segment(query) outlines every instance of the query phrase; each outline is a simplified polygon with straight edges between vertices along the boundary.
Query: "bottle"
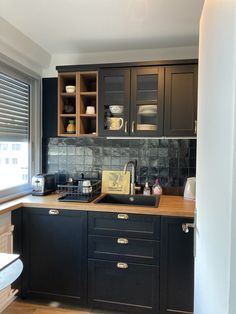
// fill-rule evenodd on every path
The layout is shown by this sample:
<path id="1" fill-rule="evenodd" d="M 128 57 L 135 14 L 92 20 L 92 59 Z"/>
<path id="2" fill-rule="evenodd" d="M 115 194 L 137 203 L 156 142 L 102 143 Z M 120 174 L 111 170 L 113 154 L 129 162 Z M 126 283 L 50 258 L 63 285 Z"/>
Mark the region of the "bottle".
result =
<path id="1" fill-rule="evenodd" d="M 162 188 L 159 182 L 159 179 L 157 179 L 156 178 L 155 183 L 152 188 L 152 193 L 155 195 L 161 195 L 162 193 Z"/>
<path id="2" fill-rule="evenodd" d="M 146 182 L 145 185 L 143 192 L 143 195 L 150 195 L 151 194 L 151 190 L 148 184 L 148 182 Z"/>
<path id="3" fill-rule="evenodd" d="M 68 123 L 66 130 L 66 132 L 71 134 L 75 133 L 75 120 L 69 120 Z"/>

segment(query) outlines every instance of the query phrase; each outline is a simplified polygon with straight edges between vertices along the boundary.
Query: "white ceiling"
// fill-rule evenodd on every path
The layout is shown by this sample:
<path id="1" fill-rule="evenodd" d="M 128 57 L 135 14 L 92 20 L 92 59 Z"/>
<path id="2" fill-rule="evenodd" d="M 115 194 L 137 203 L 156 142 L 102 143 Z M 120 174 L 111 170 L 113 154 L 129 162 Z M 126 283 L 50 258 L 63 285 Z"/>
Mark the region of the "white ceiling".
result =
<path id="1" fill-rule="evenodd" d="M 137 49 L 165 48 L 169 47 L 192 46 L 198 44 L 198 29 L 200 16 L 204 0 L 19 0 L 0 0 L 0 16 L 10 23 L 35 42 L 52 54 L 61 53 L 77 53 L 111 51 Z"/>

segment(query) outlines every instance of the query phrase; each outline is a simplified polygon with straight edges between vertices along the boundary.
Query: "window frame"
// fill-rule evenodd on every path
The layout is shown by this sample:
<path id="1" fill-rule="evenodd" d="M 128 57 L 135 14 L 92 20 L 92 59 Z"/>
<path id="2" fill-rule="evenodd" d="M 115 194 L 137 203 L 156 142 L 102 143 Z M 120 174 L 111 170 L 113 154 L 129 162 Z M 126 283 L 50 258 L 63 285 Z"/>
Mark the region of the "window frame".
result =
<path id="1" fill-rule="evenodd" d="M 29 160 L 28 158 L 29 176 L 28 183 L 16 186 L 2 190 L 0 190 L 0 203 L 31 193 L 31 180 L 32 176 L 36 174 L 41 172 L 42 166 L 42 156 L 41 158 L 42 150 L 41 138 L 42 136 L 42 115 L 41 92 L 41 78 L 38 76 L 30 75 L 25 71 L 22 70 L 22 67 L 12 66 L 5 63 L 0 59 L 0 71 L 6 74 L 24 82 L 30 85 L 30 107 L 29 109 L 30 113 L 29 122 L 30 120 L 29 135 Z"/>

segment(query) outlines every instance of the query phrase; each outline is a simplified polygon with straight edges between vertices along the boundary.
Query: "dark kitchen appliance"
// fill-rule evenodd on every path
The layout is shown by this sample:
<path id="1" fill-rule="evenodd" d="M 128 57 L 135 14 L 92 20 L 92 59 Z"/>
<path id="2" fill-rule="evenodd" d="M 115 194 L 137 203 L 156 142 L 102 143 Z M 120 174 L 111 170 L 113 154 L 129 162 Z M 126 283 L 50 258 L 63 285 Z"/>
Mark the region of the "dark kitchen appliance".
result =
<path id="1" fill-rule="evenodd" d="M 46 195 L 51 193 L 55 191 L 56 189 L 55 179 L 55 175 L 51 174 L 38 174 L 32 177 L 32 195 L 39 196 Z"/>
<path id="2" fill-rule="evenodd" d="M 58 185 L 58 190 L 61 195 L 58 199 L 58 201 L 69 202 L 81 202 L 85 203 L 90 202 L 96 198 L 101 192 L 101 180 L 87 179 L 86 180 L 82 179 L 83 180 L 74 180 L 71 182 L 67 182 L 67 184 L 62 185 Z M 84 182 L 88 182 L 89 181 L 90 182 L 90 186 L 86 185 L 85 187 Z"/>

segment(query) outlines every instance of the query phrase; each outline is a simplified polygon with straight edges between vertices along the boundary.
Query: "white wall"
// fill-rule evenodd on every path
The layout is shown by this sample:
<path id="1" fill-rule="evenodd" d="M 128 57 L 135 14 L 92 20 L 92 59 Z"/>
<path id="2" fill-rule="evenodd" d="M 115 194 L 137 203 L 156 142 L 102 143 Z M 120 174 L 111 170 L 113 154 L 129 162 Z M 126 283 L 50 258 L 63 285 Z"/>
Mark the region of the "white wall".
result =
<path id="1" fill-rule="evenodd" d="M 199 86 L 198 111 L 197 171 L 197 189 L 196 193 L 197 221 L 196 255 L 195 274 L 195 314 L 218 314 L 235 313 L 236 300 L 235 295 L 235 264 L 230 263 L 235 259 L 235 231 L 230 229 L 235 222 L 232 215 L 233 201 L 235 206 L 236 197 L 233 193 L 232 179 L 236 180 L 236 172 L 233 168 L 233 153 L 236 149 L 236 144 L 234 140 L 235 106 L 235 68 L 236 56 L 235 45 L 236 39 L 234 30 L 236 17 L 234 0 L 205 0 L 200 26 L 199 63 Z M 230 275 L 234 273 L 234 279 Z M 230 284 L 234 290 L 230 290 Z"/>
<path id="2" fill-rule="evenodd" d="M 0 60 L 1 60 L 10 65 L 17 65 L 17 67 L 26 73 L 33 75 L 42 75 L 42 69 L 48 67 L 50 63 L 51 55 L 41 47 L 10 24 L 2 18 L 0 16 Z"/>
<path id="3" fill-rule="evenodd" d="M 43 77 L 53 77 L 57 76 L 56 66 L 61 65 L 91 64 L 111 63 L 143 61 L 164 60 L 183 59 L 187 59 L 198 58 L 198 46 L 189 46 L 187 47 L 174 47 L 170 48 L 150 49 L 131 50 L 127 51 L 105 52 L 94 53 L 72 54 L 58 54 L 52 55 L 51 62 L 49 68 L 43 71 Z"/>

